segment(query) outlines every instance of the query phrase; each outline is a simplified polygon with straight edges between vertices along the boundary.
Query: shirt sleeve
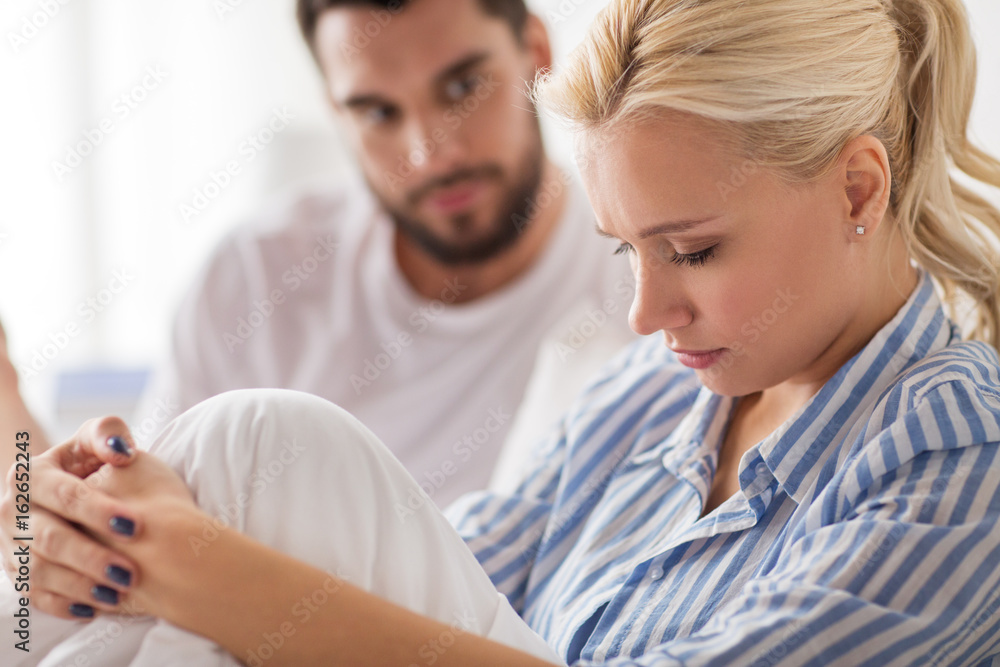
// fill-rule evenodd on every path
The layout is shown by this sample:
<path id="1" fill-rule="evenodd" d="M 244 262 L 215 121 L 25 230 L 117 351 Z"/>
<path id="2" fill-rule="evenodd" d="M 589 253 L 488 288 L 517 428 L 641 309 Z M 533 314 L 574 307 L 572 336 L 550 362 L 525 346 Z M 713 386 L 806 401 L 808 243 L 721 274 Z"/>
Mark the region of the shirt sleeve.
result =
<path id="1" fill-rule="evenodd" d="M 665 348 L 658 339 L 647 337 L 633 342 L 608 361 L 582 391 L 565 414 L 531 450 L 530 460 L 521 469 L 519 480 L 511 492 L 489 491 L 471 493 L 457 499 L 444 512 L 473 552 L 499 591 L 505 594 L 517 612 L 522 613 L 530 577 L 549 534 L 559 531 L 597 497 L 589 480 L 578 488 L 569 482 L 581 457 L 586 461 L 593 455 L 585 450 L 589 440 L 615 414 L 620 421 L 628 421 L 628 415 L 619 409 L 622 400 L 638 387 L 648 390 L 651 385 L 671 400 L 689 401 L 699 388 L 694 373 L 667 362 Z M 616 449 L 632 450 L 635 443 L 627 436 Z M 572 494 L 581 490 L 587 500 L 583 502 Z M 595 467 L 597 479 L 605 479 L 600 467 Z M 618 457 L 608 454 L 609 462 Z"/>
<path id="2" fill-rule="evenodd" d="M 509 494 L 485 491 L 469 493 L 457 499 L 445 510 L 445 514 L 468 545 L 499 591 L 505 594 L 516 611 L 521 614 L 530 573 L 552 511 L 566 455 L 567 440 L 564 417 L 538 445 L 533 461 L 515 489 Z"/>
<path id="3" fill-rule="evenodd" d="M 804 520 L 794 527 L 780 555 L 693 635 L 649 648 L 641 657 L 614 659 L 601 663 L 610 667 L 689 665 L 817 666 L 826 665 L 977 665 L 997 652 L 1000 629 L 1000 396 L 950 382 L 887 428 L 836 473 L 809 507 Z M 871 476 L 876 456 L 884 473 Z M 575 667 L 594 664 L 580 660 Z"/>

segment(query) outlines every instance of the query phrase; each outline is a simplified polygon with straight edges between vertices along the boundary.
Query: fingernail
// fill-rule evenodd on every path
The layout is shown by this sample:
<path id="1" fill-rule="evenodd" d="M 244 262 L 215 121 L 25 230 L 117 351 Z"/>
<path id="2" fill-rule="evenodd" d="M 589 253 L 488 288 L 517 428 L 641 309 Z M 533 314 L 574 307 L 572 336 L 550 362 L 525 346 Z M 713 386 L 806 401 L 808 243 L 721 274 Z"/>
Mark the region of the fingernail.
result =
<path id="1" fill-rule="evenodd" d="M 132 452 L 131 449 L 124 439 L 119 436 L 110 436 L 107 441 L 108 446 L 114 451 L 125 456 L 130 456 Z"/>
<path id="2" fill-rule="evenodd" d="M 120 534 L 127 536 L 133 536 L 135 529 L 135 525 L 132 520 L 119 516 L 115 516 L 110 520 L 109 525 L 112 530 Z"/>
<path id="3" fill-rule="evenodd" d="M 112 605 L 118 604 L 118 592 L 108 587 L 101 585 L 96 585 L 92 588 L 91 593 L 95 600 Z"/>
<path id="4" fill-rule="evenodd" d="M 82 618 L 89 618 L 94 616 L 95 612 L 94 608 L 88 605 L 75 603 L 69 606 L 69 610 L 72 615 Z"/>
<path id="5" fill-rule="evenodd" d="M 119 566 L 113 565 L 109 565 L 106 569 L 106 574 L 109 580 L 122 586 L 127 587 L 131 584 L 132 575 L 130 571 Z"/>

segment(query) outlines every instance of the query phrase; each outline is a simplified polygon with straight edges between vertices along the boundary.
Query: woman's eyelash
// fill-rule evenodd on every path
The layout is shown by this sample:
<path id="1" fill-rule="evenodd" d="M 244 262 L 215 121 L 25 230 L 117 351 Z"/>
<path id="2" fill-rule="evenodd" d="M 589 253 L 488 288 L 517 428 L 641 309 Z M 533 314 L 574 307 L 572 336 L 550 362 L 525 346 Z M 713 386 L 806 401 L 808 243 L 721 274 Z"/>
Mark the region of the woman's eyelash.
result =
<path id="1" fill-rule="evenodd" d="M 701 266 L 709 259 L 713 257 L 716 245 L 696 253 L 688 254 L 684 254 L 676 253 L 670 260 L 676 264 L 691 266 Z"/>
<path id="2" fill-rule="evenodd" d="M 700 266 L 713 257 L 716 246 L 712 246 L 704 250 L 694 253 L 689 254 L 675 253 L 670 261 L 678 265 L 695 266 Z M 615 255 L 625 254 L 634 252 L 633 246 L 628 243 L 622 243 L 614 252 Z"/>

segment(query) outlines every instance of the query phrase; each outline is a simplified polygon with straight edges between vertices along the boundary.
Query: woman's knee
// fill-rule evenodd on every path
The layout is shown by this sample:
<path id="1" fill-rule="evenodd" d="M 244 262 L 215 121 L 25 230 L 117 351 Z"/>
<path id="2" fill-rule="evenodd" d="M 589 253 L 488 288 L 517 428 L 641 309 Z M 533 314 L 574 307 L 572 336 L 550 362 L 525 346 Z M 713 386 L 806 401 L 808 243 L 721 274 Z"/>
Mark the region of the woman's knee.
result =
<path id="1" fill-rule="evenodd" d="M 251 389 L 226 392 L 203 401 L 175 419 L 151 445 L 150 452 L 164 459 L 184 475 L 192 471 L 225 472 L 255 488 L 270 484 L 291 469 L 309 466 L 335 466 L 339 463 L 356 463 L 358 458 L 387 455 L 387 450 L 367 428 L 345 410 L 319 397 L 301 392 L 281 389 Z"/>
<path id="2" fill-rule="evenodd" d="M 349 418 L 346 412 L 329 402 L 307 393 L 282 389 L 249 389 L 226 392 L 211 398 L 192 409 L 195 427 L 215 434 L 211 442 L 205 442 L 206 446 L 218 445 L 228 450 L 230 460 L 244 460 L 249 457 L 262 461 L 283 461 L 286 466 L 290 463 L 289 457 L 298 458 L 304 453 L 302 444 L 297 442 L 303 435 L 312 436 L 322 430 L 321 425 Z"/>
<path id="3" fill-rule="evenodd" d="M 385 446 L 353 416 L 333 404 L 311 395 L 283 390 L 232 391 L 198 405 L 171 425 L 154 446 L 155 455 L 168 450 L 168 461 L 181 474 L 202 510 L 208 515 L 197 545 L 203 549 L 223 530 L 231 526 L 268 545 L 319 566 L 329 566 L 330 536 L 351 536 L 352 549 L 361 550 L 377 542 L 377 529 L 367 523 L 395 519 L 390 510 L 411 487 L 419 488 Z M 374 532 L 369 540 L 360 538 L 365 531 Z M 324 529 L 317 532 L 315 522 L 322 522 Z"/>

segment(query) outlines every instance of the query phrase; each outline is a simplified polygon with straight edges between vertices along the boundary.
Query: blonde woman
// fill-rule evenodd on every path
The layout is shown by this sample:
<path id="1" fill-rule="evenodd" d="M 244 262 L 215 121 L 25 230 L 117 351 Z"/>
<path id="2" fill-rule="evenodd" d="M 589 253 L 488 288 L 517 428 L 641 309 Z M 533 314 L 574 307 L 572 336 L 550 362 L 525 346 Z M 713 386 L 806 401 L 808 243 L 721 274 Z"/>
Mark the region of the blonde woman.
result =
<path id="1" fill-rule="evenodd" d="M 544 443 L 514 495 L 471 494 L 448 509 L 449 524 L 375 438 L 348 415 L 319 399 L 287 392 L 239 392 L 205 402 L 175 421 L 153 449 L 161 459 L 129 450 L 123 423 L 98 419 L 32 466 L 33 511 L 87 526 L 101 545 L 53 528 L 34 545 L 33 604 L 33 640 L 58 665 L 83 656 L 100 664 L 164 664 L 177 659 L 279 665 L 595 665 L 979 665 L 1000 655 L 1000 407 L 999 212 L 949 177 L 949 168 L 1000 187 L 1000 164 L 966 139 L 976 69 L 967 18 L 959 0 L 611 0 L 566 68 L 544 86 L 540 98 L 578 131 L 581 168 L 601 229 L 631 254 L 638 285 L 630 321 L 639 333 L 663 332 L 663 339 L 632 346 L 591 385 Z M 16 500 L 7 497 L 2 514 L 9 573 L 20 572 L 12 559 Z M 159 621 L 104 614 L 83 627 L 59 619 L 121 610 L 135 603 Z"/>

